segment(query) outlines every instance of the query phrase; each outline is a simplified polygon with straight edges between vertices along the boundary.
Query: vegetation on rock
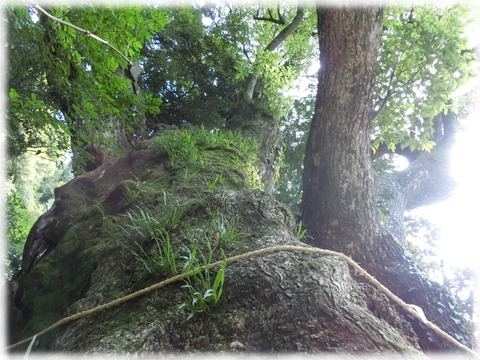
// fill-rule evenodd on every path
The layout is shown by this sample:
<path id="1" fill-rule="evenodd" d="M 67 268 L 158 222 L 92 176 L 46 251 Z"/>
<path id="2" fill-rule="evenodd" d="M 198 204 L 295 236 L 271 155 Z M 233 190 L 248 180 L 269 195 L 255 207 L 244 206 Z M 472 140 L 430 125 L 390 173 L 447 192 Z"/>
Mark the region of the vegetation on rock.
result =
<path id="1" fill-rule="evenodd" d="M 180 8 L 91 6 L 82 8 L 27 6 L 9 6 L 6 12 L 9 58 L 7 132 L 9 153 L 7 202 L 9 255 L 9 343 L 33 335 L 62 318 L 108 303 L 187 270 L 184 281 L 131 300 L 42 335 L 33 350 L 81 352 L 230 351 L 288 351 L 405 352 L 452 351 L 452 344 L 437 336 L 426 323 L 397 307 L 337 257 L 300 253 L 275 252 L 227 265 L 226 258 L 276 245 L 318 246 L 352 256 L 406 303 L 417 305 L 460 343 L 473 345 L 468 314 L 449 291 L 421 273 L 406 250 L 404 211 L 446 197 L 455 185 L 445 167 L 455 134 L 459 103 L 452 93 L 474 75 L 474 50 L 468 48 L 464 33 L 470 17 L 467 6 L 437 7 L 433 6 L 336 8 L 302 6 L 250 7 L 199 4 Z M 25 183 L 26 157 L 44 157 L 59 166 L 53 178 L 39 170 Z M 401 173 L 392 169 L 392 154 L 405 156 L 411 164 Z M 37 221 L 28 201 L 51 205 Z M 74 179 L 68 182 L 70 170 L 60 163 L 69 158 Z M 311 68 L 320 61 L 319 84 Z M 292 87 L 310 82 L 297 96 Z M 42 186 L 32 186 L 42 176 Z"/>

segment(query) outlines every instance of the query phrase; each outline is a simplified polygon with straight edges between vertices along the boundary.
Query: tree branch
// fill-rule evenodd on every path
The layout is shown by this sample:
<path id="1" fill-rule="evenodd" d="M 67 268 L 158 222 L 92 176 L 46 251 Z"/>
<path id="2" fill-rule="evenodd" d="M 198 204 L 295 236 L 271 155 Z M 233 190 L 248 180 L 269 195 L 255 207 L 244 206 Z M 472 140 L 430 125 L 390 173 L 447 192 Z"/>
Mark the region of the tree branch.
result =
<path id="1" fill-rule="evenodd" d="M 81 28 L 77 26 L 60 19 L 52 15 L 45 10 L 38 4 L 34 4 L 33 7 L 42 13 L 53 21 L 72 28 L 77 31 L 83 33 L 85 36 L 90 37 L 98 41 L 114 50 L 117 53 L 124 59 L 128 62 L 129 68 L 133 66 L 133 62 L 129 59 L 122 53 L 118 49 L 113 46 L 107 41 L 101 38 L 87 30 Z"/>
<path id="2" fill-rule="evenodd" d="M 299 6 L 298 5 L 296 15 L 290 24 L 287 26 L 281 31 L 279 33 L 268 45 L 266 49 L 266 50 L 270 51 L 274 51 L 291 33 L 297 29 L 303 19 L 304 11 L 303 7 Z"/>
<path id="3" fill-rule="evenodd" d="M 253 17 L 254 20 L 265 21 L 274 23 L 280 25 L 285 25 L 285 22 L 281 15 L 279 4 L 277 7 L 278 19 L 275 19 L 273 16 L 271 9 L 268 9 L 269 17 L 263 17 L 257 16 L 259 15 L 259 11 L 257 11 L 257 15 L 254 16 Z"/>
<path id="4" fill-rule="evenodd" d="M 270 43 L 266 47 L 265 51 L 275 51 L 282 42 L 284 42 L 287 37 L 298 28 L 303 19 L 304 11 L 303 7 L 298 6 L 296 15 L 290 24 L 280 31 Z M 255 75 L 251 74 L 248 77 L 246 86 L 245 87 L 244 97 L 246 101 L 252 101 L 255 87 L 258 79 Z"/>

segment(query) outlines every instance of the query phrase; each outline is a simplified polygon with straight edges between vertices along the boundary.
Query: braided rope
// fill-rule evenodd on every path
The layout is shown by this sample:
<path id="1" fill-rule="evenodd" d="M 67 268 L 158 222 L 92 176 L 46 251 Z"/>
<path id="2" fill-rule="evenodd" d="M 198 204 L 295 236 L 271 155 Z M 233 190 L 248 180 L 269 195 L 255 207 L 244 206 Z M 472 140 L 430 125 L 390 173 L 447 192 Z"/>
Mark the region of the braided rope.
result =
<path id="1" fill-rule="evenodd" d="M 248 252 L 228 258 L 224 260 L 217 261 L 203 267 L 205 269 L 212 269 L 218 267 L 225 261 L 228 265 L 246 259 L 271 253 L 285 251 L 310 253 L 315 254 L 337 256 L 345 261 L 358 273 L 364 277 L 394 302 L 405 310 L 409 314 L 423 323 L 441 337 L 467 353 L 476 357 L 480 357 L 480 355 L 458 341 L 434 324 L 427 320 L 418 306 L 407 304 L 377 280 L 353 260 L 349 257 L 342 253 L 323 249 L 289 245 L 278 245 Z M 60 320 L 31 337 L 22 340 L 7 347 L 8 351 L 30 342 L 36 337 L 40 337 L 46 333 L 68 323 L 84 318 L 99 312 L 119 305 L 131 300 L 149 293 L 193 275 L 199 269 L 195 269 L 177 275 L 122 297 L 116 299 L 109 302 L 64 318 Z"/>

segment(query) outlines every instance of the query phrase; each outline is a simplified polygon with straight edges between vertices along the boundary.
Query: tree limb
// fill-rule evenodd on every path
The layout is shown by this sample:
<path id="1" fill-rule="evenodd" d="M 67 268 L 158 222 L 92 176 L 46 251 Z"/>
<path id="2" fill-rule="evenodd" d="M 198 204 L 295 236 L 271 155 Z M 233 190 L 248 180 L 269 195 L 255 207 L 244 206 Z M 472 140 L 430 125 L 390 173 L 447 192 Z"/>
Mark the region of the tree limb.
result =
<path id="1" fill-rule="evenodd" d="M 271 10 L 269 9 L 268 8 L 269 17 L 261 17 L 260 18 L 259 13 L 257 10 L 257 15 L 253 16 L 254 21 L 255 20 L 271 22 L 280 25 L 285 25 L 285 22 L 281 15 L 279 5 L 277 7 L 278 19 L 276 19 L 274 18 Z"/>
<path id="2" fill-rule="evenodd" d="M 280 31 L 278 35 L 270 42 L 266 49 L 266 50 L 270 51 L 274 51 L 291 33 L 297 29 L 303 19 L 304 11 L 303 7 L 298 6 L 296 15 L 290 24 Z"/>
<path id="3" fill-rule="evenodd" d="M 128 58 L 116 48 L 107 41 L 94 34 L 87 30 L 81 28 L 77 26 L 60 19 L 52 15 L 45 10 L 38 4 L 34 4 L 33 7 L 42 13 L 53 21 L 72 28 L 77 31 L 83 33 L 85 36 L 90 37 L 96 40 L 109 47 L 119 54 L 122 58 L 126 60 L 130 68 L 133 65 L 132 61 Z"/>
<path id="4" fill-rule="evenodd" d="M 290 24 L 288 25 L 277 34 L 273 40 L 269 43 L 265 49 L 265 51 L 275 51 L 282 42 L 284 42 L 287 37 L 298 28 L 303 19 L 304 11 L 303 7 L 298 6 L 296 15 Z M 248 77 L 246 86 L 245 87 L 244 98 L 248 101 L 253 101 L 253 96 L 254 90 L 258 79 L 255 75 L 251 74 Z"/>

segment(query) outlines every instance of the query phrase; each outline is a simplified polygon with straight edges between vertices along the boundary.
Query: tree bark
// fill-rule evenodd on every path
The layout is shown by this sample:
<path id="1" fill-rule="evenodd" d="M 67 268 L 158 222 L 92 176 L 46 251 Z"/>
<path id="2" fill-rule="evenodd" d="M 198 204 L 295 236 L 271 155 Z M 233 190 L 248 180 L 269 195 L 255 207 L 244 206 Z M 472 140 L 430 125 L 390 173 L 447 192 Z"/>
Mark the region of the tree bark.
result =
<path id="1" fill-rule="evenodd" d="M 321 66 L 315 112 L 308 138 L 304 167 L 302 211 L 303 221 L 316 246 L 341 251 L 361 262 L 365 261 L 366 249 L 372 248 L 375 237 L 376 216 L 374 195 L 373 174 L 370 156 L 370 146 L 369 133 L 372 117 L 371 106 L 382 15 L 382 8 L 317 8 L 320 45 L 320 60 Z"/>
<path id="2" fill-rule="evenodd" d="M 313 245 L 341 252 L 353 258 L 406 303 L 416 305 L 423 309 L 427 319 L 438 324 L 446 331 L 467 346 L 472 345 L 471 332 L 455 310 L 455 303 L 447 289 L 429 280 L 418 271 L 401 244 L 403 227 L 401 223 L 378 226 L 369 137 L 372 117 L 372 95 L 382 13 L 379 8 L 339 8 L 321 9 L 317 10 L 319 22 L 320 56 L 321 65 L 315 112 L 308 139 L 304 164 L 302 218 Z M 390 217 L 403 219 L 403 209 L 425 199 L 418 195 L 426 194 L 424 183 L 430 189 L 440 173 L 435 171 L 435 159 L 419 155 L 401 182 L 385 181 L 390 187 L 385 190 L 392 193 L 391 208 L 397 209 Z M 450 346 L 436 337 L 422 324 L 410 319 L 423 350 L 430 351 L 442 351 L 451 350 Z M 443 130 L 448 133 L 450 119 L 445 117 Z M 428 193 L 436 195 L 444 190 L 439 189 Z"/>

